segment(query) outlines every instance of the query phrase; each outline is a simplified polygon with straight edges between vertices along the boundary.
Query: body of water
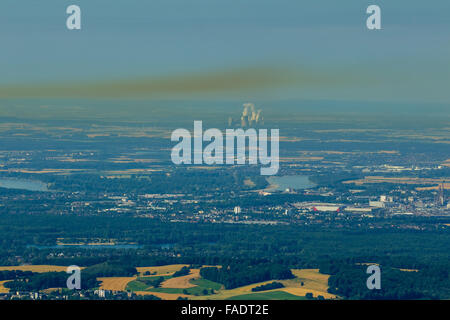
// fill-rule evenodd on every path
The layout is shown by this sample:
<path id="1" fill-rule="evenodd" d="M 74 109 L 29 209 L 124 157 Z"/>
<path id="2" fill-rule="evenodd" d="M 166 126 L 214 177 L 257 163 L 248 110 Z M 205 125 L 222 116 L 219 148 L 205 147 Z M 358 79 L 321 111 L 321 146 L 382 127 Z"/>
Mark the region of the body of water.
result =
<path id="1" fill-rule="evenodd" d="M 0 179 L 0 188 L 16 189 L 34 191 L 48 191 L 48 189 L 47 184 L 44 183 L 40 181 L 32 180 L 9 179 L 8 179 Z"/>
<path id="2" fill-rule="evenodd" d="M 317 186 L 312 182 L 310 181 L 308 176 L 296 175 L 289 176 L 273 176 L 266 178 L 270 185 L 267 189 L 273 191 L 283 191 L 289 188 L 295 190 L 299 190 L 311 188 Z"/>

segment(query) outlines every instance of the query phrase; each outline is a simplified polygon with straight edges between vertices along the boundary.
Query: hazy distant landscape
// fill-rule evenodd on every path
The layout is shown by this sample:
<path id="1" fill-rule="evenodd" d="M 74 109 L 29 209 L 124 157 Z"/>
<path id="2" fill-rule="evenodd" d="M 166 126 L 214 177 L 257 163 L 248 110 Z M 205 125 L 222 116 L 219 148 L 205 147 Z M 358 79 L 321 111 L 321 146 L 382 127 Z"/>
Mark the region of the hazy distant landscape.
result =
<path id="1" fill-rule="evenodd" d="M 450 70 L 449 1 L 435 0 L 432 5 L 419 0 L 379 1 L 382 28 L 369 28 L 368 4 L 355 1 L 246 0 L 238 3 L 204 0 L 115 0 L 105 5 L 100 1 L 76 0 L 80 14 L 78 27 L 70 28 L 69 2 L 2 0 L 0 6 L 0 219 L 0 300 L 406 300 L 450 300 Z M 230 161 L 207 161 L 206 144 L 232 141 Z M 69 288 L 67 268 L 76 265 L 82 274 L 79 288 Z M 262 158 L 269 149 L 275 175 L 264 175 Z M 177 133 L 179 128 L 190 139 L 176 155 Z M 381 286 L 370 287 L 371 268 L 380 274 Z M 213 136 L 204 136 L 207 129 L 218 129 Z M 214 155 L 223 155 L 222 148 L 214 148 Z M 235 137 L 244 147 L 234 147 Z M 201 122 L 200 134 L 193 128 Z M 176 161 L 181 155 L 190 161 Z"/>
<path id="2" fill-rule="evenodd" d="M 3 282 L 2 292 L 17 291 L 22 280 L 45 276 L 51 279 L 26 290 L 39 291 L 42 297 L 53 299 L 68 295 L 75 300 L 81 297 L 67 290 L 47 291 L 65 283 L 65 273 L 57 274 L 60 267 L 75 264 L 90 270 L 88 286 L 83 288 L 84 297 L 116 299 L 178 299 L 332 299 L 352 298 L 377 299 L 448 298 L 448 261 L 450 214 L 446 205 L 450 179 L 447 118 L 410 113 L 410 123 L 394 113 L 389 122 L 365 112 L 345 111 L 330 117 L 328 103 L 321 109 L 286 108 L 286 115 L 263 110 L 265 126 L 281 128 L 280 155 L 281 169 L 278 175 L 267 180 L 253 167 L 248 165 L 220 166 L 173 166 L 169 156 L 171 131 L 200 118 L 212 126 L 226 129 L 229 117 L 239 119 L 241 106 L 233 106 L 216 113 L 205 103 L 187 102 L 192 108 L 145 108 L 146 102 L 129 101 L 130 105 L 145 110 L 146 118 L 115 120 L 114 109 L 96 108 L 97 116 L 84 119 L 81 110 L 77 119 L 70 120 L 64 112 L 59 115 L 51 113 L 31 118 L 26 114 L 13 118 L 3 117 L 0 129 L 2 143 L 0 147 L 1 231 L 4 237 L 0 264 L 4 270 L 12 270 L 21 264 L 58 266 L 39 273 L 9 273 Z M 376 263 L 382 266 L 386 284 L 379 293 L 364 289 L 366 263 Z M 145 274 L 138 268 L 185 264 L 188 269 L 178 282 L 170 282 L 176 270 L 161 274 Z M 215 274 L 207 266 L 232 267 L 232 274 Z M 273 282 L 282 288 L 252 290 Z M 248 279 L 246 268 L 260 268 L 262 273 L 252 271 L 254 278 Z M 284 181 L 281 188 L 270 187 L 271 182 Z M 442 183 L 444 198 L 439 202 L 439 187 Z M 281 272 L 266 276 L 265 269 Z M 348 277 L 360 280 L 349 286 Z M 174 118 L 176 112 L 186 115 Z"/>

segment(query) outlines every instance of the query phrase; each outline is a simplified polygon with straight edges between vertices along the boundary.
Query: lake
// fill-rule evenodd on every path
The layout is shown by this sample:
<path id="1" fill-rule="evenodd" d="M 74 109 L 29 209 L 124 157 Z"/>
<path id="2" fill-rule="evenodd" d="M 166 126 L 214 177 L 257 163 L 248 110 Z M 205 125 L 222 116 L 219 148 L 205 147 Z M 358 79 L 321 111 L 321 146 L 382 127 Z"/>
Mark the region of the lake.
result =
<path id="1" fill-rule="evenodd" d="M 296 175 L 292 175 L 288 176 L 273 176 L 266 178 L 270 185 L 267 189 L 269 191 L 284 191 L 289 188 L 295 190 L 299 190 L 311 188 L 317 186 L 312 182 L 310 181 L 308 176 Z"/>
<path id="2" fill-rule="evenodd" d="M 48 185 L 40 181 L 32 180 L 10 179 L 0 179 L 0 188 L 16 189 L 32 191 L 49 191 L 47 186 Z"/>

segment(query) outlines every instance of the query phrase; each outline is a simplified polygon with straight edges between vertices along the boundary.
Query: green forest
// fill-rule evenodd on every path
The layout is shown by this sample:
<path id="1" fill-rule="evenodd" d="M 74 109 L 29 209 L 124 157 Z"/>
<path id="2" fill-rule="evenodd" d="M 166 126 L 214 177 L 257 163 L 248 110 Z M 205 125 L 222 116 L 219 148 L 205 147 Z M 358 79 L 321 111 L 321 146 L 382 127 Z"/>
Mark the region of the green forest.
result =
<path id="1" fill-rule="evenodd" d="M 442 229 L 430 230 L 400 229 L 394 230 L 387 228 L 371 229 L 351 226 L 346 229 L 320 226 L 219 224 L 209 223 L 168 223 L 146 218 L 89 216 L 2 214 L 0 218 L 0 266 L 27 264 L 77 265 L 87 267 L 83 272 L 84 286 L 96 287 L 95 278 L 105 276 L 131 276 L 137 274 L 136 267 L 179 263 L 193 265 L 218 265 L 222 268 L 201 268 L 202 278 L 223 284 L 227 289 L 267 280 L 288 279 L 292 276 L 290 269 L 319 268 L 322 273 L 331 275 L 329 280 L 330 292 L 348 299 L 449 299 L 450 234 Z M 17 272 L 0 272 L 0 279 L 11 279 L 9 286 L 16 289 L 34 289 L 57 285 L 67 278 L 67 274 L 40 274 Z M 80 239 L 113 239 L 118 243 L 136 243 L 136 248 L 109 248 L 89 249 L 55 246 L 60 237 L 75 242 Z M 366 290 L 366 263 L 380 264 L 382 271 L 382 290 Z M 408 272 L 400 269 L 418 270 Z M 187 268 L 178 275 L 187 273 Z"/>

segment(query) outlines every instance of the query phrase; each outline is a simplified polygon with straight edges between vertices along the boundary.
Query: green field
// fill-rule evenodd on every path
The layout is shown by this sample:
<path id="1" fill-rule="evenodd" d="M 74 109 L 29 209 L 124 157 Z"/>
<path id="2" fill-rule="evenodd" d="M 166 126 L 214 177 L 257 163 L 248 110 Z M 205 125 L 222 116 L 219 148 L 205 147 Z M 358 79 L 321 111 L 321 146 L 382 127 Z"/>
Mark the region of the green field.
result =
<path id="1" fill-rule="evenodd" d="M 145 291 L 148 287 L 149 286 L 144 283 L 136 280 L 128 283 L 127 288 L 126 286 L 127 291 Z"/>
<path id="2" fill-rule="evenodd" d="M 138 277 L 137 280 L 136 280 L 129 282 L 126 289 L 129 291 L 147 291 L 150 286 L 144 282 L 147 280 L 154 280 L 161 277 L 165 280 L 171 277 L 169 276 L 146 276 L 144 277 Z"/>
<path id="3" fill-rule="evenodd" d="M 211 290 L 217 291 L 224 287 L 220 284 L 215 282 L 200 278 L 201 279 L 194 279 L 189 282 L 197 286 L 183 289 L 181 288 L 155 288 L 145 283 L 145 280 L 149 280 L 161 277 L 159 276 L 149 276 L 147 277 L 140 277 L 136 280 L 130 282 L 127 286 L 127 290 L 132 291 L 140 291 L 157 292 L 175 294 L 184 294 L 196 296 L 199 296 L 207 294 L 211 294 Z M 170 276 L 164 276 L 164 280 L 171 278 Z M 204 293 L 206 289 L 208 293 Z"/>
<path id="4" fill-rule="evenodd" d="M 221 289 L 222 285 L 218 283 L 204 279 L 194 279 L 189 282 L 196 285 L 195 287 L 187 288 L 183 289 L 179 288 L 148 288 L 144 291 L 154 292 L 171 293 L 180 294 L 184 294 L 198 296 L 205 295 L 205 289 L 210 295 L 212 290 L 217 291 Z"/>
<path id="5" fill-rule="evenodd" d="M 201 278 L 197 279 L 193 279 L 189 282 L 203 288 L 208 288 L 216 290 L 220 290 L 223 286 L 223 285 L 216 282 L 211 281 L 206 279 Z"/>
<path id="6" fill-rule="evenodd" d="M 162 277 L 162 279 L 163 277 L 165 281 L 166 280 L 172 277 L 170 276 L 164 276 L 158 275 L 155 275 L 151 276 L 139 276 L 137 279 L 137 281 L 140 281 L 145 282 L 147 280 L 154 280 Z"/>

